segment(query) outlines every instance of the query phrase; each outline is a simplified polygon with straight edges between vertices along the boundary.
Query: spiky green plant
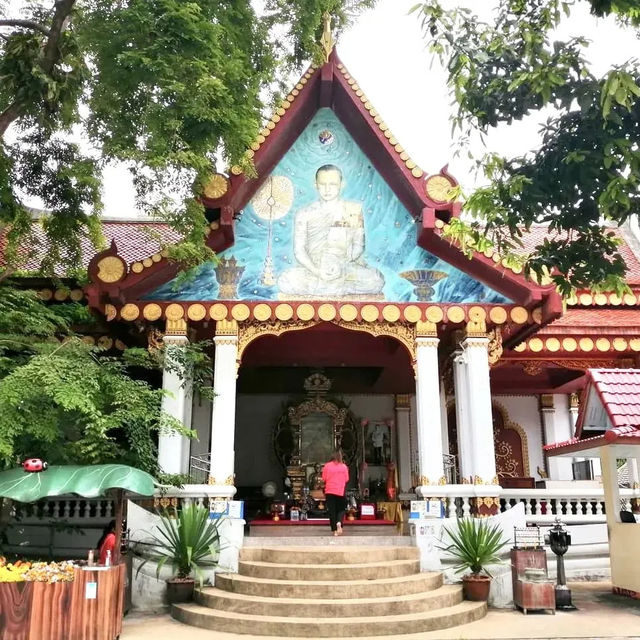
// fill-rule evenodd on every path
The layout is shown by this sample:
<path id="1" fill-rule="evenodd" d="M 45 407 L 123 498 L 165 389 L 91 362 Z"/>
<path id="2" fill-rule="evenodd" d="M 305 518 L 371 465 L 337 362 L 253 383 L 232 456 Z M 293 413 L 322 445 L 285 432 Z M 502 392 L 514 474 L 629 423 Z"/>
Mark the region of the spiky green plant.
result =
<path id="1" fill-rule="evenodd" d="M 501 562 L 498 552 L 510 542 L 502 539 L 502 531 L 498 525 L 491 526 L 484 520 L 473 518 L 467 518 L 457 520 L 457 529 L 454 530 L 444 527 L 451 540 L 449 545 L 439 547 L 455 559 L 454 567 L 457 574 L 469 569 L 473 574 L 478 574 L 483 571 L 489 575 L 491 575 L 485 566 Z"/>
<path id="2" fill-rule="evenodd" d="M 220 552 L 222 548 L 219 531 L 220 519 L 213 520 L 209 519 L 209 510 L 193 503 L 179 510 L 165 511 L 155 531 L 149 532 L 154 550 L 138 567 L 138 573 L 149 560 L 157 562 L 156 574 L 158 578 L 162 569 L 167 564 L 173 567 L 177 578 L 187 578 L 194 574 L 202 586 L 204 579 L 202 568 L 217 566 Z"/>

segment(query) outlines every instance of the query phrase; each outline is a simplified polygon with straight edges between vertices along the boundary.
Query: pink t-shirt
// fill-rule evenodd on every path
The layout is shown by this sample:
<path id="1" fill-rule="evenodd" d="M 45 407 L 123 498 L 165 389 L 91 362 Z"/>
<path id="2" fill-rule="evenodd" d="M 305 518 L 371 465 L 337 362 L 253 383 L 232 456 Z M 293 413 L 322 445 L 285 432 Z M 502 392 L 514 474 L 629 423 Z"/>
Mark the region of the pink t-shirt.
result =
<path id="1" fill-rule="evenodd" d="M 345 494 L 345 486 L 349 479 L 349 473 L 347 464 L 330 461 L 323 466 L 322 478 L 325 483 L 325 494 L 330 494 L 344 496 Z"/>

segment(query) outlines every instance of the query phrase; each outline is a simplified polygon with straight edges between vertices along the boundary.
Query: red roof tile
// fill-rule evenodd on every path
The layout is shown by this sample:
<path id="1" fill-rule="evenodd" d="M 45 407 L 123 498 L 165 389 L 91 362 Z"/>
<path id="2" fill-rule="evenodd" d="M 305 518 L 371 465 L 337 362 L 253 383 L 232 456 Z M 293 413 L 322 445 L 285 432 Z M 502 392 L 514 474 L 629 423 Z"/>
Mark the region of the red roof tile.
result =
<path id="1" fill-rule="evenodd" d="M 115 240 L 119 255 L 128 263 L 144 259 L 157 252 L 166 244 L 176 242 L 179 238 L 179 234 L 166 223 L 135 221 L 113 221 L 107 220 L 102 222 L 102 230 L 108 245 Z M 19 253 L 24 259 L 19 266 L 20 270 L 34 271 L 38 269 L 47 249 L 47 244 L 41 226 L 36 222 L 33 226 L 33 237 L 28 244 L 20 248 Z M 83 258 L 83 266 L 86 267 L 96 252 L 88 237 L 82 237 L 81 242 Z M 0 265 L 3 265 L 3 256 L 0 250 Z M 57 272 L 56 275 L 63 276 L 63 272 Z"/>
<path id="2" fill-rule="evenodd" d="M 595 388 L 614 427 L 631 427 L 640 429 L 640 370 L 629 369 L 625 370 L 611 369 L 590 369 L 587 374 L 591 379 Z"/>
<path id="3" fill-rule="evenodd" d="M 636 254 L 630 245 L 624 233 L 620 228 L 612 227 L 610 229 L 616 237 L 622 240 L 619 251 L 627 266 L 626 281 L 631 285 L 640 284 L 640 256 Z M 533 226 L 529 232 L 523 235 L 522 240 L 525 252 L 533 251 L 535 247 L 541 243 L 546 239 L 554 239 L 554 236 L 549 235 L 547 228 L 543 226 Z M 564 237 L 561 233 L 558 237 Z"/>
<path id="4" fill-rule="evenodd" d="M 616 307 L 602 308 L 568 308 L 563 316 L 554 321 L 539 333 L 549 332 L 554 333 L 548 330 L 557 327 L 620 327 L 637 328 L 640 324 L 640 312 L 636 309 L 628 309 Z M 563 334 L 568 332 L 563 330 Z"/>

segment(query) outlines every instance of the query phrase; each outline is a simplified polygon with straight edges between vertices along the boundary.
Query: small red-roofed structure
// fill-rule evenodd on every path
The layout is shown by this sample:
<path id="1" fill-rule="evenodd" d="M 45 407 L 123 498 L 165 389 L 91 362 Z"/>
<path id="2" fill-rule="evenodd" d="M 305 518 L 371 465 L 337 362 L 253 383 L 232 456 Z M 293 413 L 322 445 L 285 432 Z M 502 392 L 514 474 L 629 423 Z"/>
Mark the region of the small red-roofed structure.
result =
<path id="1" fill-rule="evenodd" d="M 611 572 L 614 592 L 640 598 L 640 575 L 637 570 L 640 560 L 640 525 L 637 514 L 621 509 L 618 469 L 621 461 L 625 459 L 637 481 L 640 456 L 640 370 L 593 369 L 587 372 L 587 381 L 578 418 L 575 437 L 567 441 L 546 445 L 544 449 L 547 456 L 576 455 L 599 456 L 601 461 L 610 550 Z M 638 498 L 632 500 L 633 511 L 638 512 Z"/>

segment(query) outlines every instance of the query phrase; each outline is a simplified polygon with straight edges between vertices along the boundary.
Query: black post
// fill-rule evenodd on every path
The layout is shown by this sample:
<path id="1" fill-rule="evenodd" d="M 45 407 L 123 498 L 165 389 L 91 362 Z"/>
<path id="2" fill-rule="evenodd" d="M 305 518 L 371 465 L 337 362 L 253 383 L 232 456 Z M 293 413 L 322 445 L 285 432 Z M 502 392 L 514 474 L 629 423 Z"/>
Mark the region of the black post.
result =
<path id="1" fill-rule="evenodd" d="M 561 610 L 575 610 L 576 608 L 572 602 L 571 591 L 566 584 L 566 576 L 564 564 L 564 555 L 571 544 L 571 535 L 564 527 L 559 517 L 556 517 L 555 524 L 550 530 L 548 536 L 548 541 L 553 552 L 557 557 L 557 584 L 555 589 L 556 601 L 556 609 Z"/>

